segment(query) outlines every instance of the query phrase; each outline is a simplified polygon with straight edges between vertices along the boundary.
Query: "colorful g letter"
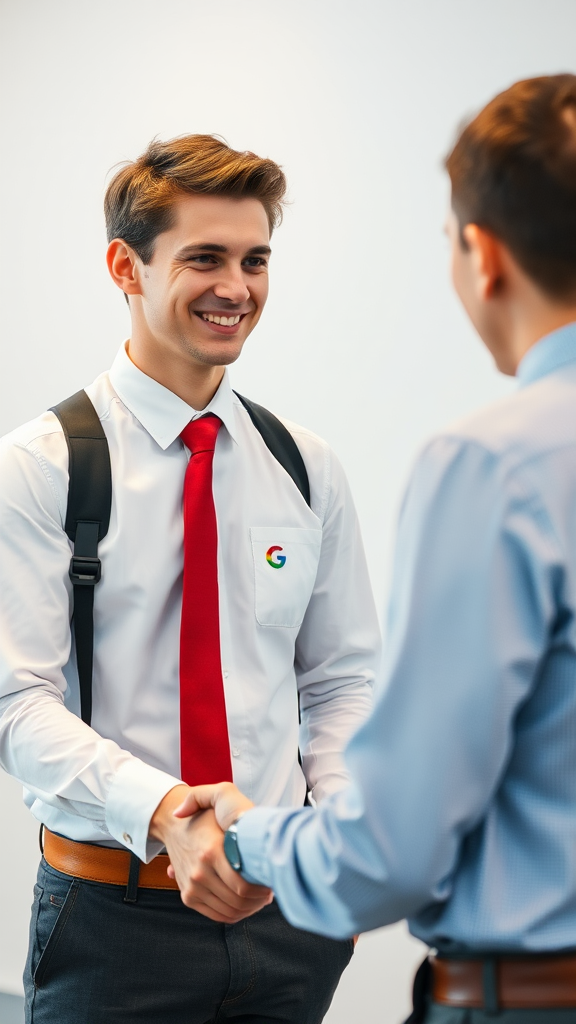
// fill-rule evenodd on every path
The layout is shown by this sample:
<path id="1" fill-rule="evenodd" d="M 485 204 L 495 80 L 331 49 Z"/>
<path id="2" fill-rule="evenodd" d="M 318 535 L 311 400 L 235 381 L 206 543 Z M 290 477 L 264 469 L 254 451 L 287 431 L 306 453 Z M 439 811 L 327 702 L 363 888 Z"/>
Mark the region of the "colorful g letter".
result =
<path id="1" fill-rule="evenodd" d="M 269 565 L 276 569 L 282 568 L 286 562 L 286 555 L 278 555 L 275 561 L 273 558 L 274 552 L 280 552 L 284 549 L 281 546 L 275 545 L 270 547 L 266 553 L 266 558 Z"/>

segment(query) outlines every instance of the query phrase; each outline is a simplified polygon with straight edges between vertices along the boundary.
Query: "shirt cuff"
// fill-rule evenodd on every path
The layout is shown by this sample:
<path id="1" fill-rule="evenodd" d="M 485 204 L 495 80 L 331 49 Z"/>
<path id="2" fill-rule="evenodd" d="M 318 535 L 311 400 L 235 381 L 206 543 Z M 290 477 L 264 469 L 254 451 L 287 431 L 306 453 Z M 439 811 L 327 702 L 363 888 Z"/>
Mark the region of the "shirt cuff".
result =
<path id="1" fill-rule="evenodd" d="M 244 813 L 236 825 L 237 831 L 238 846 L 242 864 L 242 876 L 251 883 L 270 886 L 271 874 L 270 863 L 267 853 L 273 825 L 282 817 L 292 813 L 286 809 L 264 808 L 253 809 Z"/>
<path id="2" fill-rule="evenodd" d="M 145 763 L 137 758 L 132 758 L 122 764 L 116 773 L 107 797 L 106 806 L 106 825 L 111 836 L 146 863 L 152 860 L 164 848 L 161 841 L 150 838 L 148 834 L 150 821 L 154 812 L 165 795 L 177 785 L 182 785 L 182 781 Z"/>

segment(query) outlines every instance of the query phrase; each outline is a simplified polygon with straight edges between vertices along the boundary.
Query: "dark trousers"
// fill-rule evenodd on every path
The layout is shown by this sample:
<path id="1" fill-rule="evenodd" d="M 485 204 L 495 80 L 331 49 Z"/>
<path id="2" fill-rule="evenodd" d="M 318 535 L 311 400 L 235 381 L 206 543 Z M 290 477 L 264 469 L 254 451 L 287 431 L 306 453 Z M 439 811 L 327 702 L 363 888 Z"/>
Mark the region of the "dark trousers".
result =
<path id="1" fill-rule="evenodd" d="M 139 889 L 136 904 L 124 903 L 124 888 L 79 880 L 56 871 L 42 861 L 34 893 L 29 952 L 25 970 L 26 1024 L 220 1024 L 225 1021 L 246 1024 L 316 1024 L 324 1019 L 342 972 L 354 952 L 351 940 L 337 941 L 295 929 L 284 919 L 275 902 L 237 925 L 220 925 L 183 906 L 178 891 Z"/>

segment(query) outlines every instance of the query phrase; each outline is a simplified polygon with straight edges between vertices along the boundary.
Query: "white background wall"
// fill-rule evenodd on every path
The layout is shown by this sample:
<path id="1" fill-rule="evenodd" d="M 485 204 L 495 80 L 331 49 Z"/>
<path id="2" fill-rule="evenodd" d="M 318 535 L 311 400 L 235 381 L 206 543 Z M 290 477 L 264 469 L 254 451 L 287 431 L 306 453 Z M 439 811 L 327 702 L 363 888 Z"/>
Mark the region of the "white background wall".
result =
<path id="1" fill-rule="evenodd" d="M 128 327 L 126 305 L 108 280 L 103 258 L 105 242 L 101 205 L 107 173 L 116 162 L 136 156 L 154 135 L 166 138 L 188 132 L 217 132 L 236 148 L 248 148 L 282 162 L 289 179 L 292 204 L 273 242 L 272 292 L 268 308 L 232 377 L 239 390 L 325 436 L 341 456 L 356 495 L 377 596 L 383 602 L 396 509 L 409 463 L 421 440 L 442 423 L 505 393 L 513 383 L 499 378 L 450 293 L 442 225 L 448 190 L 441 164 L 458 122 L 518 77 L 576 69 L 576 3 L 572 0 L 247 0 L 97 0 L 0 0 L 0 77 L 2 158 L 0 162 L 0 346 L 0 429 L 2 433 L 84 385 L 109 364 Z M 409 976 L 422 951 L 400 925 L 363 937 L 326 1020 L 341 1024 L 355 1016 L 394 1024 L 408 1008 Z M 21 807 L 18 786 L 0 774 L 0 876 L 4 885 L 0 923 L 0 989 L 19 992 L 31 884 L 37 861 L 36 826 Z"/>

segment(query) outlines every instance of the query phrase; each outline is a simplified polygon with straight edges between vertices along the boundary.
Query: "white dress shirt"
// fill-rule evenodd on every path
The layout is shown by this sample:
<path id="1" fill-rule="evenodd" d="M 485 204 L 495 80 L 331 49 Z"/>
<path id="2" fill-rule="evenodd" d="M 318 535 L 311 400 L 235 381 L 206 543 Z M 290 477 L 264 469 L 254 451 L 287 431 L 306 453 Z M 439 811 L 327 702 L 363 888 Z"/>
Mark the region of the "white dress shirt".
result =
<path id="1" fill-rule="evenodd" d="M 100 417 L 110 448 L 113 488 L 110 528 L 99 549 L 103 578 L 95 589 L 95 646 L 92 727 L 80 721 L 77 669 L 70 628 L 72 589 L 68 575 L 71 545 L 64 531 L 68 486 L 68 449 L 59 421 L 50 411 L 3 438 L 0 450 L 0 766 L 24 783 L 26 804 L 48 828 L 76 840 L 126 846 L 147 861 L 161 849 L 148 835 L 149 819 L 162 798 L 180 779 L 179 728 L 179 645 L 183 551 L 182 492 L 189 454 L 178 435 L 197 412 L 131 363 L 123 345 L 111 369 L 86 389 Z M 346 777 L 340 753 L 349 734 L 367 716 L 379 644 L 379 632 L 356 515 L 343 471 L 326 443 L 305 429 L 288 424 L 305 461 L 311 488 L 311 508 L 266 446 L 230 386 L 227 373 L 207 409 L 222 419 L 214 457 L 213 485 L 217 518 L 221 656 L 234 782 L 257 804 L 284 806 L 303 804 L 307 783 L 317 801 L 339 788 Z M 270 567 L 265 553 L 277 544 L 287 560 L 280 570 Z M 298 691 L 301 704 L 300 742 L 306 781 L 298 763 Z"/>

